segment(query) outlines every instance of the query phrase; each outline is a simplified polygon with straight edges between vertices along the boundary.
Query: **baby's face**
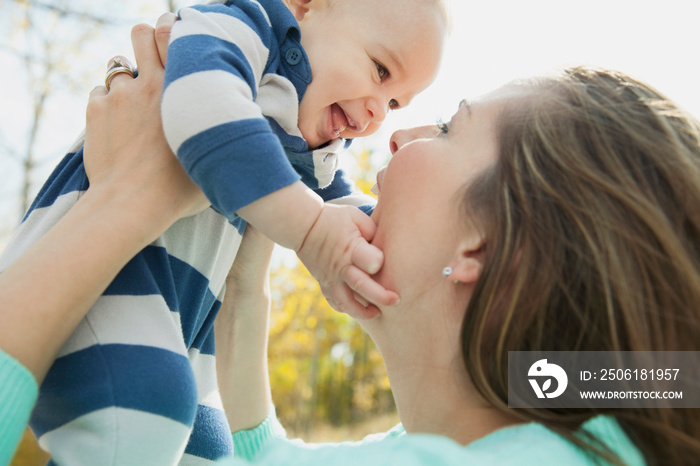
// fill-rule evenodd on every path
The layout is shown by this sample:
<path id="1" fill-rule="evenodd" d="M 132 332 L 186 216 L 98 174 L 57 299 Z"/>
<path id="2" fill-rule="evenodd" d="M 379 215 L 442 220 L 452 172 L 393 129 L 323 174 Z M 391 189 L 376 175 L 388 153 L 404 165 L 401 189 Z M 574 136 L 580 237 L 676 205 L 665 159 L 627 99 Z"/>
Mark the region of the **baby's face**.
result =
<path id="1" fill-rule="evenodd" d="M 312 149 L 336 138 L 354 138 L 371 134 L 379 128 L 389 110 L 405 107 L 415 95 L 427 87 L 435 78 L 439 65 L 446 33 L 445 21 L 438 8 L 422 0 L 339 0 L 330 6 L 314 7 L 314 1 L 310 2 L 311 10 L 300 20 L 302 43 L 309 58 L 312 71 L 312 80 L 300 104 L 298 127 Z"/>

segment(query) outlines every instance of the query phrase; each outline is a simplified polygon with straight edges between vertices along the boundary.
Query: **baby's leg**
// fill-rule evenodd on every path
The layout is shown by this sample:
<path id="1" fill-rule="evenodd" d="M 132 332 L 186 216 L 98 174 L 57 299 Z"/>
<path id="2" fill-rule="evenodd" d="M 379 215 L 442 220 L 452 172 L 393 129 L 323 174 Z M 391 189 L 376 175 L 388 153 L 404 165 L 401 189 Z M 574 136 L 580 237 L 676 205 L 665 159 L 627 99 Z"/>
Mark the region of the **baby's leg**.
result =
<path id="1" fill-rule="evenodd" d="M 154 283 L 153 274 L 148 265 L 150 260 L 141 254 L 129 263 L 129 273 L 122 273 L 109 288 L 113 291 L 100 298 L 66 345 L 44 381 L 31 423 L 42 447 L 48 450 L 56 463 L 72 465 L 147 464 L 176 464 L 187 443 L 197 407 L 196 385 L 183 340 L 178 316 L 164 301 L 162 289 L 168 288 L 162 282 Z M 82 149 L 78 147 L 64 158 L 46 183 L 0 258 L 0 272 L 23 253 L 71 209 L 88 186 L 82 162 Z M 114 290 L 122 285 L 134 292 L 129 296 L 119 296 Z M 158 263 L 167 263 L 167 253 Z"/>
<path id="2" fill-rule="evenodd" d="M 212 324 L 222 296 L 223 278 L 235 255 L 238 233 L 220 216 L 209 209 L 196 217 L 184 218 L 130 261 L 110 285 L 66 345 L 41 387 L 40 398 L 31 421 L 41 446 L 50 452 L 56 463 L 73 465 L 172 464 L 209 464 L 209 460 L 232 453 L 230 432 L 222 410 L 216 382 Z"/>
<path id="3" fill-rule="evenodd" d="M 232 454 L 230 431 L 223 414 L 216 384 L 211 325 L 223 292 L 223 282 L 241 239 L 237 229 L 211 209 L 197 216 L 182 219 L 152 245 L 145 249 L 130 262 L 92 309 L 63 349 L 41 388 L 40 397 L 31 422 L 43 448 L 47 449 L 57 464 L 175 464 L 181 458 L 183 464 L 204 464 L 209 458 Z M 0 257 L 0 271 L 18 257 L 64 215 L 78 200 L 88 185 L 82 163 L 82 150 L 78 148 L 61 162 L 41 191 L 10 244 Z M 197 286 L 209 289 L 212 293 L 197 290 Z M 207 293 L 213 296 L 200 300 Z"/>
<path id="4" fill-rule="evenodd" d="M 197 391 L 193 373 L 185 350 L 177 314 L 170 311 L 163 297 L 158 294 L 140 296 L 102 296 L 91 310 L 62 351 L 41 387 L 39 399 L 30 423 L 43 449 L 48 450 L 56 464 L 87 465 L 176 464 L 184 452 L 194 420 L 197 407 Z"/>
<path id="5" fill-rule="evenodd" d="M 241 240 L 241 225 L 233 225 L 211 208 L 196 216 L 181 219 L 153 244 L 167 249 L 171 259 L 172 277 L 178 291 L 178 303 L 180 311 L 180 322 L 188 355 L 197 385 L 198 405 L 193 430 L 181 461 L 180 466 L 196 466 L 210 464 L 216 459 L 234 454 L 229 427 L 225 416 L 216 378 L 216 366 L 213 323 L 223 298 L 225 278 L 231 267 Z"/>

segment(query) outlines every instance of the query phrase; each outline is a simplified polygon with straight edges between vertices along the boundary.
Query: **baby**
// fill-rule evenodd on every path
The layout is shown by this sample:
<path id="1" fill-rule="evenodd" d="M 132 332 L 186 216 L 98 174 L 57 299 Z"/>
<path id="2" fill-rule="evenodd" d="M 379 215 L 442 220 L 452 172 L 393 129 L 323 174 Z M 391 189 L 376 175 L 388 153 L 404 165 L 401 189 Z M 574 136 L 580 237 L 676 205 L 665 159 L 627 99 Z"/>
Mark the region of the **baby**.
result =
<path id="1" fill-rule="evenodd" d="M 129 262 L 99 299 L 59 355 L 41 387 L 41 395 L 29 424 L 56 464 L 203 464 L 232 452 L 232 444 L 216 384 L 213 323 L 224 295 L 224 283 L 247 221 L 278 243 L 294 250 L 322 285 L 325 294 L 349 312 L 359 308 L 344 280 L 375 273 L 381 265 L 381 253 L 365 241 L 368 218 L 356 206 L 371 211 L 371 201 L 352 193 L 352 186 L 337 167 L 337 154 L 354 138 L 371 134 L 380 126 L 388 110 L 404 107 L 435 78 L 448 21 L 442 0 L 233 0 L 183 9 L 171 33 L 162 104 L 165 137 L 191 177 L 203 190 L 214 208 L 178 222 Z M 82 162 L 82 141 L 64 158 L 45 185 L 0 260 L 1 271 L 65 214 L 89 185 Z M 368 302 L 384 295 L 373 290 L 363 296 Z M 355 206 L 328 205 L 324 201 Z"/>

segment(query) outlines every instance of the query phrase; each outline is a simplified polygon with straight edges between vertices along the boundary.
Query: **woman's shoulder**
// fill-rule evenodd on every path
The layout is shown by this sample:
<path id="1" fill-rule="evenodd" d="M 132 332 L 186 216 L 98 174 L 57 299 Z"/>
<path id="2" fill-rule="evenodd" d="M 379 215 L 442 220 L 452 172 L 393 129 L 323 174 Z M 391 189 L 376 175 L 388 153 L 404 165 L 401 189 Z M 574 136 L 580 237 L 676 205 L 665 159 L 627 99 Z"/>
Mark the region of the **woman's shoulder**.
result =
<path id="1" fill-rule="evenodd" d="M 264 465 L 307 466 L 333 464 L 337 466 L 360 464 L 364 466 L 399 464 L 403 466 L 442 465 L 459 465 L 470 464 L 523 466 L 532 465 L 542 466 L 564 464 L 574 466 L 601 464 L 565 438 L 538 423 L 529 423 L 500 429 L 464 447 L 445 436 L 426 434 L 406 434 L 401 424 L 387 432 L 371 435 L 358 442 L 345 442 L 333 444 L 306 444 L 281 437 L 273 438 L 254 455 L 249 458 L 255 464 Z M 610 447 L 627 465 L 644 465 L 643 457 L 632 444 L 614 419 L 602 416 L 585 423 L 584 428 Z M 225 464 L 244 464 L 234 461 Z"/>
<path id="2" fill-rule="evenodd" d="M 586 452 L 567 439 L 541 424 L 532 422 L 498 430 L 466 446 L 462 446 L 451 440 L 441 436 L 418 434 L 407 435 L 400 424 L 390 431 L 371 440 L 396 440 L 395 449 L 411 454 L 422 453 L 425 459 L 432 454 L 435 459 L 443 460 L 445 464 L 468 464 L 529 465 L 597 465 L 605 463 Z M 625 463 L 631 466 L 646 464 L 640 452 L 630 440 L 614 418 L 609 416 L 598 416 L 586 422 L 582 429 L 603 443 Z"/>
<path id="3" fill-rule="evenodd" d="M 545 465 L 549 464 L 586 465 L 597 465 L 606 463 L 586 452 L 567 439 L 541 424 L 533 422 L 498 430 L 480 439 L 465 447 L 465 451 L 483 464 L 516 465 Z M 613 417 L 605 416 L 598 416 L 584 423 L 582 429 L 593 435 L 628 465 L 642 465 L 646 464 L 640 452 L 632 443 Z"/>

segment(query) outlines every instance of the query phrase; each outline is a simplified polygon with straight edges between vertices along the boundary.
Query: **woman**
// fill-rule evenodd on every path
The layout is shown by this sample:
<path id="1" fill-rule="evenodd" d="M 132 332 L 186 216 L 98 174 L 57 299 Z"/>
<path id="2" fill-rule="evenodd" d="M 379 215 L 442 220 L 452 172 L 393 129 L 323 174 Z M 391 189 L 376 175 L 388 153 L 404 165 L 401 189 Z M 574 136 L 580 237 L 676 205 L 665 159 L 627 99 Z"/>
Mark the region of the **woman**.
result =
<path id="1" fill-rule="evenodd" d="M 378 228 L 373 242 L 385 251 L 385 265 L 376 278 L 385 286 L 396 289 L 402 298 L 400 306 L 379 309 L 380 316 L 362 323 L 384 355 L 403 427 L 362 443 L 308 449 L 285 442 L 266 442 L 281 431 L 268 409 L 269 395 L 264 367 L 265 299 L 255 294 L 242 296 L 221 316 L 233 322 L 217 329 L 219 343 L 234 367 L 222 383 L 232 430 L 254 428 L 234 434 L 237 455 L 262 464 L 406 464 L 588 464 L 598 460 L 621 464 L 688 464 L 700 457 L 700 422 L 692 410 L 626 410 L 566 409 L 511 410 L 507 406 L 507 351 L 544 350 L 699 350 L 700 334 L 697 303 L 700 298 L 700 215 L 696 208 L 700 195 L 700 124 L 667 99 L 645 85 L 615 73 L 576 68 L 558 76 L 514 84 L 470 104 L 464 103 L 449 124 L 396 132 L 391 140 L 392 162 L 378 177 L 379 200 L 373 216 Z M 143 31 L 135 30 L 139 79 L 118 78 L 108 96 L 92 95 L 90 139 L 114 159 L 115 168 L 92 166 L 95 194 L 107 193 L 122 180 L 141 177 L 137 153 L 160 158 L 159 141 L 117 141 L 125 147 L 112 147 L 109 136 L 148 133 L 151 118 L 136 126 L 111 105 L 146 105 L 146 116 L 156 107 L 146 95 L 158 81 L 155 50 L 138 45 Z M 1 346 L 40 380 L 52 357 L 30 348 L 43 331 L 54 342 L 66 337 L 73 319 L 54 332 L 35 320 L 30 325 L 18 317 L 37 313 L 20 298 L 12 310 L 3 304 Z M 60 296 L 40 313 L 54 319 L 66 312 L 67 298 L 89 301 L 121 259 L 104 252 L 106 261 L 84 265 L 95 272 L 79 278 L 89 284 L 63 282 Z M 7 301 L 45 261 L 42 254 L 52 249 L 44 241 L 0 277 L 0 296 Z M 246 261 L 246 252 L 270 247 L 249 231 L 228 286 L 263 287 L 266 264 Z M 91 211 L 87 201 L 58 230 L 72 234 Z M 125 251 L 131 253 L 159 232 L 128 232 Z M 122 218 L 126 206 L 137 206 L 134 216 L 153 207 L 124 201 L 115 193 L 112 218 Z M 195 194 L 175 199 L 171 221 L 186 208 L 202 208 Z M 110 166 L 106 155 L 91 154 L 89 162 Z M 26 371 L 6 356 L 5 362 L 26 378 Z M 17 399 L 31 405 L 32 397 L 16 393 Z M 173 171 L 163 171 L 164 183 L 173 178 Z M 16 384 L 5 383 L 2 390 L 16 389 Z M 10 334 L 27 331 L 20 339 Z"/>
<path id="2" fill-rule="evenodd" d="M 463 103 L 451 122 L 442 128 L 426 127 L 396 132 L 391 139 L 392 162 L 378 177 L 379 201 L 372 217 L 378 225 L 374 243 L 385 251 L 386 262 L 378 281 L 397 290 L 403 301 L 398 307 L 381 309 L 381 317 L 361 322 L 383 353 L 404 431 L 437 434 L 468 446 L 457 452 L 431 438 L 376 443 L 366 449 L 350 446 L 304 453 L 287 447 L 257 447 L 254 443 L 280 427 L 271 416 L 251 432 L 234 434 L 235 447 L 251 459 L 295 457 L 295 464 L 319 464 L 349 457 L 345 464 L 423 463 L 469 464 L 587 464 L 585 453 L 618 464 L 686 464 L 700 462 L 700 425 L 693 409 L 541 409 L 513 410 L 508 408 L 508 351 L 580 351 L 699 350 L 700 318 L 695 304 L 700 297 L 700 216 L 695 206 L 700 198 L 700 124 L 651 88 L 619 73 L 583 69 L 570 69 L 561 75 L 513 84 L 469 104 Z M 251 303 L 226 307 L 217 325 L 218 354 L 233 354 L 221 388 L 232 429 L 257 426 L 266 405 L 264 372 L 246 388 L 245 356 L 236 356 L 237 347 L 260 348 L 253 335 L 235 329 L 249 328 Z M 251 280 L 254 274 L 233 268 L 231 282 Z"/>

